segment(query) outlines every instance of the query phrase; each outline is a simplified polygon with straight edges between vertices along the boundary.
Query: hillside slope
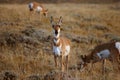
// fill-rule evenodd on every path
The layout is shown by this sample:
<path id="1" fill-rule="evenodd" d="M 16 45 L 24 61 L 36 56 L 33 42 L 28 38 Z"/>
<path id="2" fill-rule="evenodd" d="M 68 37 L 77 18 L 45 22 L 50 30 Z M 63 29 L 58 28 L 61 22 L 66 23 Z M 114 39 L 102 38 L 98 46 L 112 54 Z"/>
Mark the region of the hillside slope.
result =
<path id="1" fill-rule="evenodd" d="M 88 54 L 96 45 L 112 41 L 120 41 L 120 5 L 116 4 L 75 4 L 67 3 L 63 4 L 44 4 L 45 7 L 48 8 L 49 12 L 48 16 L 46 19 L 43 15 L 41 22 L 38 15 L 33 15 L 31 21 L 29 19 L 29 13 L 28 9 L 27 4 L 19 5 L 21 4 L 1 4 L 0 7 L 0 80 L 9 80 L 5 78 L 11 78 L 10 80 L 46 80 L 55 79 L 59 77 L 63 80 L 67 79 L 66 78 L 66 77 L 71 79 L 68 80 L 91 80 L 119 80 L 120 78 L 118 70 L 113 68 L 112 64 L 108 61 L 107 60 L 106 69 L 106 74 L 103 76 L 101 73 L 101 63 L 96 63 L 92 75 L 90 71 L 85 71 L 81 72 L 75 69 L 75 67 L 80 60 L 79 56 L 82 54 Z M 59 72 L 61 68 L 55 68 L 54 65 L 54 58 L 52 54 L 52 44 L 51 46 L 52 38 L 52 28 L 50 22 L 49 23 L 50 16 L 52 16 L 57 20 L 61 15 L 63 18 L 63 23 L 61 27 L 62 28 L 61 35 L 66 37 L 70 39 L 71 41 L 71 49 L 68 74 Z M 62 74 L 66 75 L 64 76 L 60 75 Z"/>

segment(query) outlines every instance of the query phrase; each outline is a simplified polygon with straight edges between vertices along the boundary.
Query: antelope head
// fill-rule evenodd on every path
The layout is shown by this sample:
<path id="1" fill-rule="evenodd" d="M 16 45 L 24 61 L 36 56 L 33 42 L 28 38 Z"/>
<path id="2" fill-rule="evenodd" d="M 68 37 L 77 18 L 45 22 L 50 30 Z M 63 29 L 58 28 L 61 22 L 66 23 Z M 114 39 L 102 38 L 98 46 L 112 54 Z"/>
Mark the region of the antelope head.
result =
<path id="1" fill-rule="evenodd" d="M 43 15 L 46 17 L 47 17 L 48 11 L 48 9 L 47 9 L 43 11 Z"/>
<path id="2" fill-rule="evenodd" d="M 86 67 L 88 64 L 89 62 L 90 64 L 90 62 L 89 58 L 85 55 L 82 55 L 80 56 L 81 60 L 78 64 L 78 69 L 81 71 L 83 71 Z"/>
<path id="3" fill-rule="evenodd" d="M 53 30 L 54 37 L 57 39 L 58 37 L 59 39 L 60 33 L 60 32 L 62 21 L 62 17 L 60 17 L 58 22 L 56 24 L 54 21 L 53 17 L 51 16 L 50 20 Z"/>

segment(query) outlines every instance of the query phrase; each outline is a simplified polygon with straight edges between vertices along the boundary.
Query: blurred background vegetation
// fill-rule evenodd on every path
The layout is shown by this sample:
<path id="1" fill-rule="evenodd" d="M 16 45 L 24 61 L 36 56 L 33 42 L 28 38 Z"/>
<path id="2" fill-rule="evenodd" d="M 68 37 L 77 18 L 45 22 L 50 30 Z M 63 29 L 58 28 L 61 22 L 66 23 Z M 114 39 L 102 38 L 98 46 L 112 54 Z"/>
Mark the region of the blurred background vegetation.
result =
<path id="1" fill-rule="evenodd" d="M 110 3 L 119 2 L 119 0 L 0 0 L 0 3 L 20 3 L 21 4 L 30 2 L 34 1 L 46 3 L 60 3 L 70 2 L 74 3 L 72 2 L 77 3 Z"/>

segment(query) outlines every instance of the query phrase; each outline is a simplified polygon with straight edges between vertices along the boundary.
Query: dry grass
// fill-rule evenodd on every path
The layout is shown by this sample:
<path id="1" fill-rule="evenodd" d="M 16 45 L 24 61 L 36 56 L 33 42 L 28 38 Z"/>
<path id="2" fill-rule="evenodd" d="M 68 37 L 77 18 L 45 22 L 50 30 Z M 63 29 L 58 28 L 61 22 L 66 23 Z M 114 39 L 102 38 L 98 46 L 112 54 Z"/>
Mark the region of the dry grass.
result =
<path id="1" fill-rule="evenodd" d="M 73 4 L 68 3 L 64 4 L 44 4 L 47 9 L 48 7 L 49 13 L 48 18 L 42 18 L 42 22 L 41 20 L 40 22 L 38 16 L 33 16 L 31 21 L 29 21 L 29 15 L 27 7 L 27 5 L 23 5 L 13 4 L 15 5 L 8 4 L 4 4 L 4 5 L 0 4 L 0 33 L 1 37 L 0 40 L 4 40 L 4 33 L 15 33 L 21 35 L 26 35 L 22 33 L 22 31 L 28 29 L 28 26 L 32 26 L 35 30 L 46 30 L 45 34 L 50 35 L 52 35 L 52 30 L 51 26 L 49 22 L 49 18 L 51 15 L 58 18 L 59 16 L 63 16 L 62 35 L 66 36 L 71 39 L 72 43 L 72 45 L 70 57 L 69 67 L 75 66 L 79 60 L 80 60 L 78 56 L 82 54 L 87 54 L 89 53 L 91 49 L 93 49 L 95 45 L 99 44 L 99 40 L 102 43 L 110 41 L 111 39 L 120 40 L 120 10 L 116 5 L 118 4 Z M 1 46 L 0 51 L 0 71 L 1 73 L 5 71 L 11 71 L 18 75 L 18 80 L 24 79 L 30 75 L 34 75 L 39 76 L 39 75 L 43 76 L 47 73 L 57 69 L 54 66 L 53 56 L 51 55 L 52 51 L 50 41 L 47 42 L 43 40 L 38 40 L 39 44 L 36 46 L 24 43 L 18 43 L 17 46 L 12 46 L 12 47 L 7 45 Z M 101 68 L 100 63 L 97 63 L 92 76 L 91 72 L 81 72 L 74 70 L 69 70 L 68 72 L 74 77 L 79 79 L 88 80 L 103 80 L 104 77 L 105 79 L 106 80 L 119 80 L 119 73 L 115 70 L 112 67 L 111 63 L 107 62 L 106 73 L 107 74 L 103 77 L 101 73 Z M 82 39 L 78 37 L 85 37 L 85 40 L 88 41 L 87 43 L 83 40 L 78 42 L 72 40 L 77 38 Z M 37 39 L 37 38 L 32 36 L 33 38 Z M 25 36 L 32 37 L 27 35 Z M 92 78 L 90 77 L 93 76 Z"/>

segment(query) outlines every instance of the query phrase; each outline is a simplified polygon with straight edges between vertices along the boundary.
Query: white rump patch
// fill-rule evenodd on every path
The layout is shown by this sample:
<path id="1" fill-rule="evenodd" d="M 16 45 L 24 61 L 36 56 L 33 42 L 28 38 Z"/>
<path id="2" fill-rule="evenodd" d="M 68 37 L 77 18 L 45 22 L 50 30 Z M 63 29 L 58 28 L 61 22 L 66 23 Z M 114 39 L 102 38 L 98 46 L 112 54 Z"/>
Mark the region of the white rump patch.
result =
<path id="1" fill-rule="evenodd" d="M 41 12 L 43 10 L 42 7 L 38 6 L 36 9 L 37 12 Z"/>
<path id="2" fill-rule="evenodd" d="M 29 5 L 28 5 L 30 9 L 33 9 L 33 3 L 29 3 Z"/>
<path id="3" fill-rule="evenodd" d="M 120 54 L 120 42 L 116 42 L 115 45 L 116 49 L 117 47 L 118 50 Z"/>
<path id="4" fill-rule="evenodd" d="M 65 55 L 63 56 L 67 56 L 70 52 L 70 46 L 66 46 L 65 49 Z"/>
<path id="5" fill-rule="evenodd" d="M 107 49 L 105 50 L 103 50 L 98 53 L 97 54 L 100 59 L 104 59 L 109 57 L 110 53 L 111 52 Z"/>

